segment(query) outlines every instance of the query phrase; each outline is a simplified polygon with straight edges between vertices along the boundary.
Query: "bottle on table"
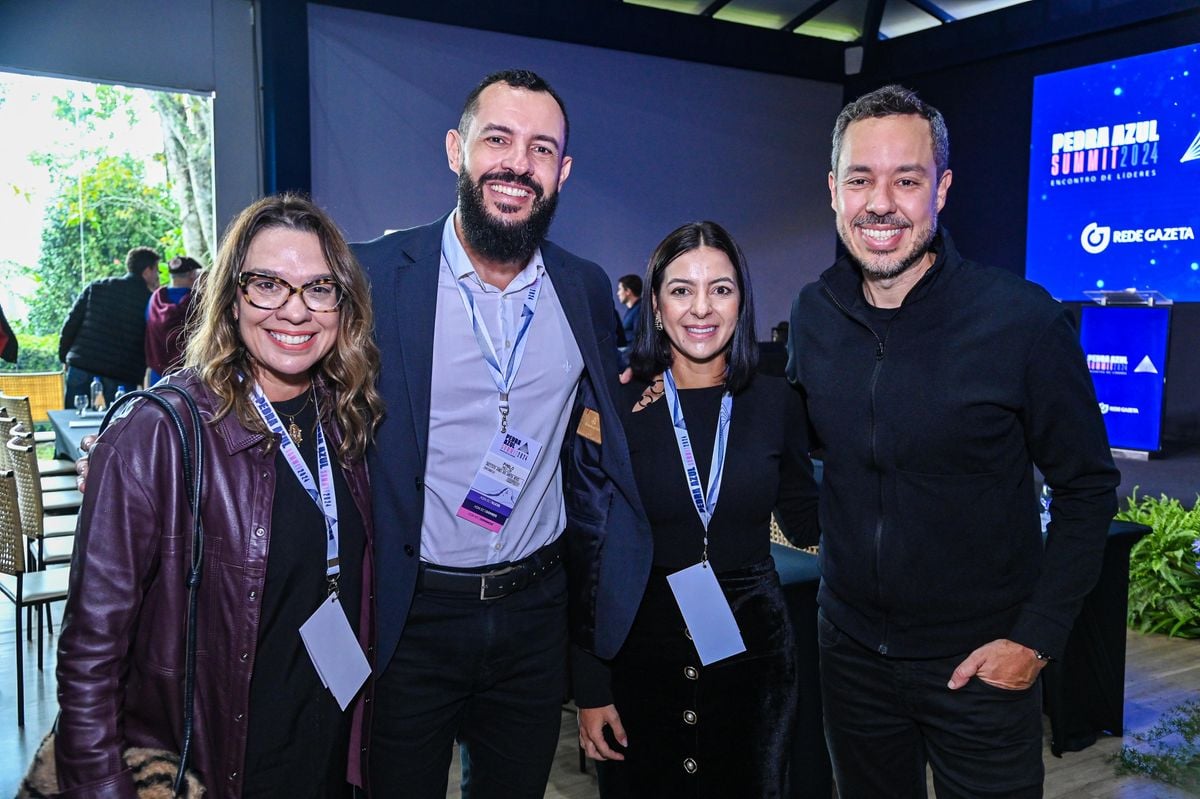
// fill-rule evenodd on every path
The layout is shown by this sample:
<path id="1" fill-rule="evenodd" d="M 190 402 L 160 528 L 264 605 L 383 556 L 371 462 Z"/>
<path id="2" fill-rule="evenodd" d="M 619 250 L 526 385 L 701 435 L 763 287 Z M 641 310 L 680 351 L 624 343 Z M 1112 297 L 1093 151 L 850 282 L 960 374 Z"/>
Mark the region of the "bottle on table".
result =
<path id="1" fill-rule="evenodd" d="M 102 383 L 99 377 L 93 377 L 90 387 L 90 398 L 92 410 L 99 411 L 104 410 L 107 404 Z"/>

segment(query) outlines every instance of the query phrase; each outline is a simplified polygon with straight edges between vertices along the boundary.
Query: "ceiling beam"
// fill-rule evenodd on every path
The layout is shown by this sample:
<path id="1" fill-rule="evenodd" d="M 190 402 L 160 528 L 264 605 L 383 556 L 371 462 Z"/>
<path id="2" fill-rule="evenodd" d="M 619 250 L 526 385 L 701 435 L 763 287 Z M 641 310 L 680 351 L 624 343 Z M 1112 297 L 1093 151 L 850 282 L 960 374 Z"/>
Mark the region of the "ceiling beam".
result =
<path id="1" fill-rule="evenodd" d="M 1132 29 L 1155 20 L 1177 17 L 1181 26 L 1195 26 L 1200 17 L 1195 0 L 1162 0 L 1134 3 L 1123 0 L 1083 0 L 1067 3 L 1060 0 L 1033 0 L 989 13 L 961 19 L 950 25 L 941 25 L 879 43 L 873 58 L 864 67 L 851 91 L 858 90 L 858 81 L 865 85 L 904 79 L 917 74 L 936 71 L 1013 54 L 1110 31 Z"/>
<path id="2" fill-rule="evenodd" d="M 712 17 L 719 11 L 731 2 L 731 0 L 715 0 L 701 11 L 699 15 L 705 17 Z"/>
<path id="3" fill-rule="evenodd" d="M 863 45 L 868 47 L 879 40 L 879 33 L 886 0 L 869 0 L 865 13 L 861 41 Z"/>
<path id="4" fill-rule="evenodd" d="M 793 32 L 807 22 L 831 6 L 837 0 L 819 0 L 784 25 L 781 30 L 789 32 Z"/>
<path id="5" fill-rule="evenodd" d="M 866 70 L 871 68 L 876 58 L 880 43 L 880 28 L 886 0 L 869 0 L 865 9 L 862 34 L 857 42 L 862 47 L 862 69 Z"/>
<path id="6" fill-rule="evenodd" d="M 803 35 L 782 35 L 778 30 L 749 26 L 700 16 L 629 4 L 618 0 L 573 0 L 567 3 L 545 1 L 504 4 L 489 0 L 310 0 L 317 4 L 358 10 L 457 26 L 736 68 L 837 83 L 844 79 L 843 58 L 844 43 Z"/>
<path id="7" fill-rule="evenodd" d="M 928 0 L 907 0 L 908 3 L 929 15 L 937 19 L 944 24 L 955 22 L 956 18 L 935 3 Z"/>

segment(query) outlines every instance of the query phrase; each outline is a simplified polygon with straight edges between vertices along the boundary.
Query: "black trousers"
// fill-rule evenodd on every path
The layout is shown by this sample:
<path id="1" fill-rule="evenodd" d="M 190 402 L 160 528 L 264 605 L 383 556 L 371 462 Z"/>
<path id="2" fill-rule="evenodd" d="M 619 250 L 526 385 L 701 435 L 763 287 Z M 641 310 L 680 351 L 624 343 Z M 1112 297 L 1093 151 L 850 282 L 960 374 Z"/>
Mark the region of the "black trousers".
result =
<path id="1" fill-rule="evenodd" d="M 955 692 L 946 687 L 953 670 L 969 653 L 934 659 L 902 659 L 885 657 L 849 638 L 821 613 L 818 617 L 821 680 L 826 736 L 840 797 L 926 797 L 926 764 L 931 765 L 937 799 L 992 797 L 1014 799 L 1041 797 L 1043 784 L 1041 682 L 1021 692 L 995 688 L 975 678 Z"/>
<path id="2" fill-rule="evenodd" d="M 418 591 L 394 657 L 377 680 L 370 744 L 369 775 L 373 798 L 444 799 L 455 739 L 459 742 L 463 767 L 462 794 L 465 799 L 542 799 L 559 737 L 562 703 L 566 695 L 567 605 L 565 569 L 559 565 L 524 589 L 501 599 L 483 600 L 461 594 Z"/>
<path id="3" fill-rule="evenodd" d="M 776 799 L 784 795 L 798 691 L 795 642 L 774 562 L 769 557 L 751 567 L 719 573 L 718 580 L 737 622 L 747 651 L 703 667 L 666 580 L 666 572 L 654 569 L 628 639 L 613 663 L 612 684 L 615 703 L 629 740 L 625 761 L 597 762 L 603 799 Z"/>

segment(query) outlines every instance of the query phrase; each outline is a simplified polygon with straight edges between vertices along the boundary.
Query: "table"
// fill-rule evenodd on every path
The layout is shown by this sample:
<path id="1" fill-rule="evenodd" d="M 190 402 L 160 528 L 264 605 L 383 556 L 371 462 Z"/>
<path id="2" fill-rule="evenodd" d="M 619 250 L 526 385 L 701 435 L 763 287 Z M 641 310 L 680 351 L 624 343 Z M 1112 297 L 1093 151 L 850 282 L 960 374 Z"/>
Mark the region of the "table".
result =
<path id="1" fill-rule="evenodd" d="M 1114 521 L 1110 524 L 1100 576 L 1094 589 L 1088 594 L 1072 629 L 1062 660 L 1050 662 L 1042 672 L 1044 709 L 1051 722 L 1051 753 L 1058 757 L 1065 751 L 1079 751 L 1093 744 L 1101 731 L 1118 737 L 1123 731 L 1124 687 L 1130 550 L 1151 528 L 1132 522 Z"/>
<path id="2" fill-rule="evenodd" d="M 83 454 L 80 448 L 80 444 L 84 436 L 97 434 L 104 412 L 87 412 L 81 417 L 76 410 L 49 410 L 48 414 L 51 425 L 55 433 L 55 456 L 75 461 Z"/>

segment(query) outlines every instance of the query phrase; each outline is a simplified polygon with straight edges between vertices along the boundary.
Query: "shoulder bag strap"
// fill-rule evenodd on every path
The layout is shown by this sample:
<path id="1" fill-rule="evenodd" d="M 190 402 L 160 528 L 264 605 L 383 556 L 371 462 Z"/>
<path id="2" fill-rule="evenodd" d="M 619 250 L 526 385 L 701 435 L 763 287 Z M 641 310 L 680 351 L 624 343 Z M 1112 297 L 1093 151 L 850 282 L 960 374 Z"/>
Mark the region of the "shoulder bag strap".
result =
<path id="1" fill-rule="evenodd" d="M 199 586 L 201 582 L 204 544 L 200 510 L 202 494 L 204 452 L 201 416 L 193 398 L 186 389 L 169 382 L 147 390 L 132 391 L 110 404 L 100 427 L 102 433 L 114 418 L 118 408 L 135 399 L 144 399 L 157 405 L 169 416 L 178 436 L 181 449 L 184 483 L 193 520 L 190 570 L 186 582 L 188 590 L 188 605 L 185 637 L 185 669 L 183 707 L 183 733 L 178 769 L 173 785 L 173 795 L 179 796 L 184 783 L 193 737 L 196 645 L 196 624 Z M 174 405 L 161 394 L 165 392 L 176 393 L 183 401 L 192 420 L 190 440 L 186 425 Z"/>

